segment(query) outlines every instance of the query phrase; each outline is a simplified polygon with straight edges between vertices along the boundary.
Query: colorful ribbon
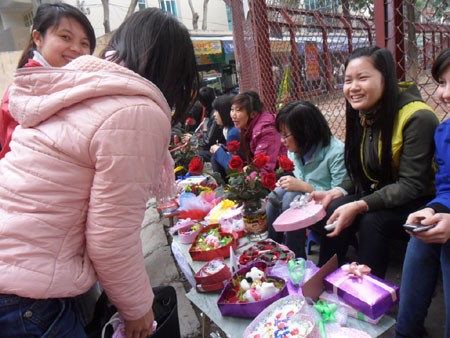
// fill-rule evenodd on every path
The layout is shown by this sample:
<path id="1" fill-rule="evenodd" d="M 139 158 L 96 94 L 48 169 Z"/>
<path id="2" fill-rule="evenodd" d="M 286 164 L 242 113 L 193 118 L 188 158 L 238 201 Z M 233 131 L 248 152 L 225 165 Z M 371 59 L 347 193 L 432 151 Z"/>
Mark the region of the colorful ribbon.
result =
<path id="1" fill-rule="evenodd" d="M 322 337 L 325 338 L 327 337 L 325 327 L 325 323 L 330 322 L 336 322 L 336 318 L 334 314 L 336 312 L 337 308 L 336 304 L 331 303 L 331 304 L 327 303 L 327 302 L 322 300 L 318 300 L 314 306 L 313 306 L 316 310 L 321 316 L 322 319 L 318 322 L 318 326 Z"/>
<path id="2" fill-rule="evenodd" d="M 347 271 L 349 277 L 352 278 L 360 278 L 370 273 L 371 272 L 371 268 L 366 265 L 362 264 L 361 265 L 355 262 L 351 262 L 353 263 L 343 265 L 341 270 Z"/>

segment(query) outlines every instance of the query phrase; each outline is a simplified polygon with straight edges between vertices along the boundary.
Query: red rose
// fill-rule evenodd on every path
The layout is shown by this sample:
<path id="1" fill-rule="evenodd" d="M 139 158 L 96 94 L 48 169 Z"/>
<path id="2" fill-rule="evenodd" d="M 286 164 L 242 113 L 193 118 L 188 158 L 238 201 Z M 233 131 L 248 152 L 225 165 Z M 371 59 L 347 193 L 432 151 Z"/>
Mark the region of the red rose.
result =
<path id="1" fill-rule="evenodd" d="M 231 170 L 235 170 L 240 171 L 242 170 L 244 165 L 243 161 L 240 156 L 236 155 L 233 155 L 229 162 L 229 167 Z"/>
<path id="2" fill-rule="evenodd" d="M 289 159 L 286 155 L 282 155 L 278 157 L 279 166 L 286 172 L 293 172 L 294 170 L 294 165 L 293 161 Z"/>
<path id="3" fill-rule="evenodd" d="M 238 151 L 240 147 L 240 142 L 236 140 L 234 140 L 229 142 L 228 142 L 226 146 L 228 151 L 233 153 Z"/>
<path id="4" fill-rule="evenodd" d="M 253 163 L 256 168 L 260 169 L 266 165 L 269 162 L 270 158 L 270 157 L 263 154 L 263 153 L 259 153 L 255 155 L 253 159 Z"/>
<path id="5" fill-rule="evenodd" d="M 268 189 L 271 190 L 273 190 L 276 186 L 277 178 L 276 180 L 276 175 L 273 173 L 268 173 L 263 175 L 261 181 L 263 186 Z"/>
<path id="6" fill-rule="evenodd" d="M 195 158 L 192 158 L 189 164 L 189 173 L 193 174 L 194 175 L 200 175 L 203 171 L 203 163 L 202 159 L 198 157 L 193 157 Z"/>
<path id="7" fill-rule="evenodd" d="M 196 124 L 196 122 L 193 118 L 189 117 L 186 119 L 186 125 L 190 125 L 191 126 Z"/>

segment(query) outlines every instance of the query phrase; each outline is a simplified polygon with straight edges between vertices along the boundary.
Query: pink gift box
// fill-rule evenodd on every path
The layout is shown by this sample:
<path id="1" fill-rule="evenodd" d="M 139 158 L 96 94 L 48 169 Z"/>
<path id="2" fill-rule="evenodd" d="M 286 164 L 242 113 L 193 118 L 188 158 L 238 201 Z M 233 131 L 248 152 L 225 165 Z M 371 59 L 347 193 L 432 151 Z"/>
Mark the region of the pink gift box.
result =
<path id="1" fill-rule="evenodd" d="M 399 296 L 399 287 L 393 284 L 379 278 L 371 274 L 367 274 L 360 277 L 352 277 L 349 275 L 345 265 L 328 275 L 324 280 L 324 284 L 325 290 L 336 294 L 343 301 L 372 319 L 376 319 L 390 310 L 390 308 L 398 302 Z"/>
<path id="2" fill-rule="evenodd" d="M 310 226 L 316 223 L 321 220 L 325 217 L 326 213 L 322 205 L 318 204 L 317 205 L 314 201 L 310 201 L 306 205 L 298 207 L 291 207 L 285 211 L 274 221 L 273 225 L 274 229 L 278 232 L 283 232 L 296 230 L 305 228 Z"/>

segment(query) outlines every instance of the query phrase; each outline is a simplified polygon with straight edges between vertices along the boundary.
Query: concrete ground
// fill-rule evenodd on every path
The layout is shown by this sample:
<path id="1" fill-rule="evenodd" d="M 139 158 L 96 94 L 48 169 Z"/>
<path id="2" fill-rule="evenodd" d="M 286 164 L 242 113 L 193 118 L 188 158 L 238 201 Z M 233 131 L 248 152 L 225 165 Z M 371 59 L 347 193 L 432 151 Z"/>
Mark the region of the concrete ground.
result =
<path id="1" fill-rule="evenodd" d="M 176 263 L 171 252 L 170 245 L 166 231 L 167 229 L 168 221 L 162 219 L 156 210 L 156 203 L 153 201 L 149 201 L 142 228 L 141 238 L 143 243 L 143 247 L 146 266 L 151 282 L 153 286 L 164 285 L 170 284 L 177 290 L 178 308 L 178 312 L 180 323 L 181 334 L 183 338 L 201 338 L 201 327 L 199 317 L 199 312 L 193 308 L 186 296 L 186 287 L 190 287 L 178 270 Z M 428 332 L 428 337 L 433 338 L 439 338 L 444 337 L 445 312 L 443 298 L 442 280 L 441 280 L 430 308 L 426 323 L 426 328 Z M 404 251 L 404 243 L 394 243 L 391 264 L 387 273 L 386 280 L 400 286 L 402 259 L 402 255 L 398 253 Z M 314 262 L 317 262 L 318 245 L 312 247 L 312 253 L 308 258 Z M 390 330 L 380 337 L 382 338 L 389 338 L 394 337 L 394 329 Z M 388 314 L 395 318 L 397 314 L 396 307 Z M 221 337 L 219 332 L 215 332 L 211 337 L 217 338 Z M 350 251 L 349 254 L 350 257 L 355 254 Z"/>

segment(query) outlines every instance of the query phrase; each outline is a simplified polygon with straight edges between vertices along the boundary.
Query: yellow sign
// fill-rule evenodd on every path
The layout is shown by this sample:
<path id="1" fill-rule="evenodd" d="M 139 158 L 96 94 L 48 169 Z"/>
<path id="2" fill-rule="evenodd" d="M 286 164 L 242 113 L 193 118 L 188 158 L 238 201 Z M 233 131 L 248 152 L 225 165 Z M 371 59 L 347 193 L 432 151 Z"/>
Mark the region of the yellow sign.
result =
<path id="1" fill-rule="evenodd" d="M 217 54 L 221 54 L 222 52 L 222 48 L 220 40 L 193 40 L 193 44 L 195 55 Z"/>
<path id="2" fill-rule="evenodd" d="M 270 41 L 271 50 L 273 53 L 282 52 L 290 52 L 291 50 L 291 45 L 289 41 Z"/>

